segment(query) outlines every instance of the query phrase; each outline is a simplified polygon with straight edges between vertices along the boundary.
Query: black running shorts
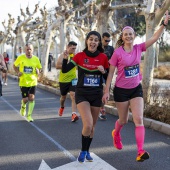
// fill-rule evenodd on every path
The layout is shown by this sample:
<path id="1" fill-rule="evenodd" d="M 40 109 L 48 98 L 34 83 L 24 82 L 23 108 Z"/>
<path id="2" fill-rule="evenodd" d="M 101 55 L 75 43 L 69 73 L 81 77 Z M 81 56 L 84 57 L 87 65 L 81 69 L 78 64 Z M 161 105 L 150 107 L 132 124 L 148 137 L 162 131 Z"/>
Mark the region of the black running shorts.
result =
<path id="1" fill-rule="evenodd" d="M 63 96 L 67 95 L 67 93 L 71 91 L 75 92 L 75 90 L 76 86 L 72 86 L 72 82 L 67 83 L 63 83 L 59 82 L 60 90 L 61 95 Z"/>
<path id="2" fill-rule="evenodd" d="M 29 87 L 20 87 L 21 92 L 22 96 L 22 98 L 24 98 L 28 97 L 29 94 L 31 94 L 35 95 L 36 87 L 37 86 L 33 86 Z"/>
<path id="3" fill-rule="evenodd" d="M 90 103 L 90 106 L 99 107 L 101 107 L 102 103 L 102 99 L 103 93 L 102 90 L 100 94 L 99 92 L 96 96 L 96 93 L 95 95 L 91 94 L 93 95 L 84 95 L 76 93 L 75 94 L 75 100 L 76 104 L 78 104 L 84 101 L 86 101 Z"/>
<path id="4" fill-rule="evenodd" d="M 128 101 L 133 98 L 138 97 L 143 97 L 143 93 L 142 86 L 140 83 L 137 87 L 131 89 L 127 89 L 121 88 L 115 86 L 113 90 L 114 101 L 117 102 L 123 102 Z"/>

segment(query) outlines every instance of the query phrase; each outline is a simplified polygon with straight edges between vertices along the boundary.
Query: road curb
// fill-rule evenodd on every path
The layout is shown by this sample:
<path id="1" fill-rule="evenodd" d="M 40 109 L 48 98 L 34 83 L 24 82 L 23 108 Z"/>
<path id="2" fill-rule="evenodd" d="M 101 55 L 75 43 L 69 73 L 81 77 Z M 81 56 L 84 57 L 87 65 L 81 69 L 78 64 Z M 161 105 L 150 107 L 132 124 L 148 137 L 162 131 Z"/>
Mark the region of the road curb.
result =
<path id="1" fill-rule="evenodd" d="M 162 122 L 151 119 L 149 118 L 145 118 L 144 116 L 144 126 L 148 128 L 150 128 L 154 130 L 158 131 L 167 135 L 170 135 L 170 125 Z M 56 94 L 56 95 L 60 95 L 60 90 L 57 89 L 49 86 L 44 85 L 39 83 L 37 87 L 50 92 Z M 106 113 L 112 114 L 113 115 L 118 116 L 118 114 L 117 109 L 112 106 L 106 105 L 105 104 Z M 132 114 L 133 113 L 129 113 L 129 121 L 133 121 Z M 13 75 L 7 75 L 10 77 L 14 79 L 17 79 L 17 77 Z M 67 95 L 68 98 L 71 98 L 69 97 L 71 96 Z"/>
<path id="2" fill-rule="evenodd" d="M 167 135 L 170 135 L 170 125 L 162 122 L 158 121 L 148 118 L 145 118 L 144 116 L 144 126 L 148 128 L 150 128 L 154 130 L 158 131 Z M 118 116 L 118 114 L 117 109 L 112 106 L 105 105 L 105 109 L 107 113 L 114 114 L 112 115 Z M 133 113 L 129 113 L 129 121 L 133 121 L 132 114 Z"/>

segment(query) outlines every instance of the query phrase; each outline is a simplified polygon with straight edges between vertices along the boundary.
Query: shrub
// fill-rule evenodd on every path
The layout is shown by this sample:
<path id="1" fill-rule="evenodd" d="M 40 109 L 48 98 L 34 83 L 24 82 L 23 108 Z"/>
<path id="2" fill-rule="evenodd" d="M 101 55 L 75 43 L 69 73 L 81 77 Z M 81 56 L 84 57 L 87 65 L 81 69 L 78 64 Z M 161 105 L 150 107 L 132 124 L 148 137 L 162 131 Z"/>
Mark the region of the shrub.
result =
<path id="1" fill-rule="evenodd" d="M 170 60 L 170 47 L 168 45 L 164 45 L 166 46 L 160 48 L 159 58 L 158 56 L 159 63 L 160 62 L 169 62 Z"/>
<path id="2" fill-rule="evenodd" d="M 170 81 L 170 66 L 162 65 L 160 66 L 157 67 L 159 68 L 155 68 L 154 71 L 154 78 L 165 79 L 169 79 Z"/>
<path id="3" fill-rule="evenodd" d="M 170 104 L 169 106 L 170 100 L 170 89 L 167 88 L 163 90 L 161 88 L 159 85 L 154 85 L 151 91 L 151 104 L 147 105 L 145 105 L 144 114 L 144 116 L 152 119 L 160 121 L 165 123 L 170 124 Z"/>

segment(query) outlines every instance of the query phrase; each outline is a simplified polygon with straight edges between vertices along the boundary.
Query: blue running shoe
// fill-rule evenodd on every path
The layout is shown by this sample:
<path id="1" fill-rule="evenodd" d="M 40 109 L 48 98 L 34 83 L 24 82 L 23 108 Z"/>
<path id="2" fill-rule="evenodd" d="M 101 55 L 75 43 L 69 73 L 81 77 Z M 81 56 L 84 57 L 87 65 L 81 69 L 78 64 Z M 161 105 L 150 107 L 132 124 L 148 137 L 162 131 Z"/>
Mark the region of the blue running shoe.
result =
<path id="1" fill-rule="evenodd" d="M 78 161 L 81 163 L 83 163 L 85 160 L 87 153 L 87 151 L 81 151 L 78 157 Z"/>
<path id="2" fill-rule="evenodd" d="M 93 162 L 93 158 L 91 157 L 90 152 L 87 152 L 86 156 L 86 160 L 90 162 Z"/>

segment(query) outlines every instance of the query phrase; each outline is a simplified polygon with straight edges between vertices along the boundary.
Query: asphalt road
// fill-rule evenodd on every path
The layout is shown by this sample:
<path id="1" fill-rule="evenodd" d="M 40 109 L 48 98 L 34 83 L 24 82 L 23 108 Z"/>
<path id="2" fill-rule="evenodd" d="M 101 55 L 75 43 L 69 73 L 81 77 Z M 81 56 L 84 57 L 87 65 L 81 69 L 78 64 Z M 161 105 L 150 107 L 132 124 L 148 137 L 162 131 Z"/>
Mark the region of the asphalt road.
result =
<path id="1" fill-rule="evenodd" d="M 49 92 L 39 89 L 36 92 L 36 96 L 35 109 L 33 114 L 34 122 L 29 124 L 19 113 L 20 107 L 21 96 L 17 81 L 9 78 L 8 82 L 8 86 L 3 86 L 3 97 L 0 98 L 0 170 L 38 170 L 43 159 L 51 169 L 70 163 L 76 160 L 81 147 L 81 133 L 82 125 L 81 118 L 78 122 L 72 123 L 71 120 L 71 104 L 70 99 L 66 99 L 66 108 L 63 117 L 59 117 L 57 113 L 59 106 L 59 96 Z M 104 121 L 98 120 L 94 137 L 90 151 L 94 153 L 103 160 L 118 170 L 170 170 L 170 136 L 162 134 L 151 129 L 146 129 L 145 148 L 150 154 L 150 159 L 142 163 L 135 162 L 136 156 L 136 145 L 134 133 L 134 125 L 131 121 L 122 129 L 122 138 L 124 146 L 123 150 L 119 151 L 114 148 L 112 142 L 111 132 L 117 117 L 113 115 L 107 114 L 108 121 Z M 104 166 L 102 169 L 105 170 Z"/>

